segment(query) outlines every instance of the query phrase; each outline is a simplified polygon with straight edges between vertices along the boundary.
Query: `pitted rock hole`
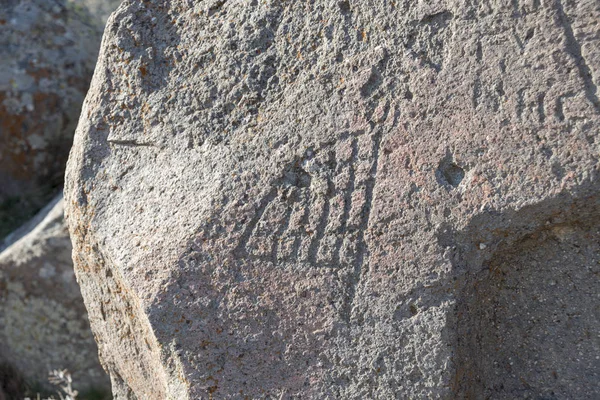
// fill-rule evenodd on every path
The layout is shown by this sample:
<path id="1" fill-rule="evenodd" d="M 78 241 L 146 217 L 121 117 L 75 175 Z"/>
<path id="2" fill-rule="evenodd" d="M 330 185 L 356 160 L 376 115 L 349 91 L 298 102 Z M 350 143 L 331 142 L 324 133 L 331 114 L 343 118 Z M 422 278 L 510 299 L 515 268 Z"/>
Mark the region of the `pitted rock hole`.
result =
<path id="1" fill-rule="evenodd" d="M 465 172 L 463 168 L 454 163 L 451 158 L 446 157 L 444 160 L 442 160 L 438 168 L 438 172 L 441 178 L 442 182 L 447 184 L 455 188 L 461 183 L 465 176 Z"/>
<path id="2" fill-rule="evenodd" d="M 457 356 L 459 397 L 504 399 L 523 398 L 581 398 L 594 394 L 599 399 L 600 351 L 600 308 L 598 304 L 598 289 L 600 281 L 600 225 L 596 222 L 593 226 L 561 225 L 546 229 L 525 239 L 509 248 L 497 252 L 483 271 L 466 286 L 458 311 L 459 337 Z"/>
<path id="3" fill-rule="evenodd" d="M 340 1 L 339 0 L 338 5 L 343 14 L 347 14 L 351 12 L 351 9 L 349 1 Z"/>

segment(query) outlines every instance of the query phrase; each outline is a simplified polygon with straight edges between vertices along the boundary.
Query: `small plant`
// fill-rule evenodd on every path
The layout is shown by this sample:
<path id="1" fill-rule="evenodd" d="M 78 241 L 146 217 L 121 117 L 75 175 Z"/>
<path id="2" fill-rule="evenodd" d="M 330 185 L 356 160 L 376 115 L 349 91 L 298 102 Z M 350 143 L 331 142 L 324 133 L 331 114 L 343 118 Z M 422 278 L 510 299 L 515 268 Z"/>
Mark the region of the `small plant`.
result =
<path id="1" fill-rule="evenodd" d="M 76 400 L 78 392 L 72 388 L 72 379 L 71 375 L 68 370 L 54 370 L 50 372 L 49 377 L 49 382 L 54 385 L 59 387 L 64 394 L 60 392 L 58 393 L 61 400 Z"/>
<path id="2" fill-rule="evenodd" d="M 71 375 L 69 371 L 65 369 L 66 370 L 54 370 L 50 371 L 48 381 L 53 385 L 57 386 L 59 389 L 58 395 L 60 400 L 77 400 L 78 391 L 72 388 L 72 379 Z M 23 400 L 57 400 L 53 395 L 44 399 L 38 394 L 36 398 L 27 397 Z"/>

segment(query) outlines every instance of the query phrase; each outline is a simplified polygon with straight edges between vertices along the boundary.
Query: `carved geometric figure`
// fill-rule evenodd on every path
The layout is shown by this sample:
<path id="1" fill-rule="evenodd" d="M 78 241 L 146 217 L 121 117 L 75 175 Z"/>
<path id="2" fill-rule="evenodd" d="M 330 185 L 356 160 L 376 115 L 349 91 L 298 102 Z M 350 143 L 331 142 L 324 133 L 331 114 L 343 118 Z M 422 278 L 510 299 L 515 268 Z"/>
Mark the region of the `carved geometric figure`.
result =
<path id="1" fill-rule="evenodd" d="M 561 212 L 578 206 L 573 199 L 593 199 L 599 193 L 597 139 L 600 124 L 584 62 L 592 75 L 597 72 L 595 17 L 590 2 L 404 2 L 316 1 L 308 9 L 305 2 L 259 1 L 250 8 L 244 1 L 125 2 L 110 20 L 69 163 L 66 196 L 79 283 L 88 304 L 101 303 L 108 285 L 118 286 L 110 295 L 112 307 L 89 315 L 118 398 L 325 398 L 450 398 L 457 395 L 453 380 L 462 365 L 455 362 L 457 329 L 455 312 L 468 280 L 494 257 L 498 248 L 541 227 L 558 225 Z"/>
<path id="2" fill-rule="evenodd" d="M 239 253 L 277 264 L 282 263 L 306 263 L 315 267 L 354 265 L 360 261 L 355 257 L 351 260 L 347 257 L 340 257 L 344 236 L 350 232 L 358 230 L 367 223 L 371 207 L 368 203 L 368 193 L 374 187 L 375 166 L 376 160 L 371 156 L 379 151 L 380 140 L 378 134 L 366 134 L 361 131 L 349 135 L 349 138 L 338 145 L 338 152 L 317 151 L 301 162 L 307 170 L 293 166 L 266 196 L 247 227 L 237 247 Z M 294 195 L 284 200 L 284 194 L 289 190 L 287 186 L 293 187 Z M 364 248 L 363 238 L 356 246 Z"/>

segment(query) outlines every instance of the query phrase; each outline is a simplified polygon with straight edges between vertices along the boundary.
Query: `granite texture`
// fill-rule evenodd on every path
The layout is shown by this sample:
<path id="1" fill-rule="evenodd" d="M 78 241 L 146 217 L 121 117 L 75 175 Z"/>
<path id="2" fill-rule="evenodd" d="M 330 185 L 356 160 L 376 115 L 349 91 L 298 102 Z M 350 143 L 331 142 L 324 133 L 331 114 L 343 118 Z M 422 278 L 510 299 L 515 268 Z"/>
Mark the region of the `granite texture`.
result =
<path id="1" fill-rule="evenodd" d="M 598 294 L 599 149 L 600 3 L 591 1 L 333 1 L 126 1 L 108 20 L 97 68 L 85 103 L 67 168 L 65 196 L 76 270 L 102 359 L 110 374 L 116 399 L 305 398 L 387 399 L 394 398 L 599 398 L 600 352 Z"/>

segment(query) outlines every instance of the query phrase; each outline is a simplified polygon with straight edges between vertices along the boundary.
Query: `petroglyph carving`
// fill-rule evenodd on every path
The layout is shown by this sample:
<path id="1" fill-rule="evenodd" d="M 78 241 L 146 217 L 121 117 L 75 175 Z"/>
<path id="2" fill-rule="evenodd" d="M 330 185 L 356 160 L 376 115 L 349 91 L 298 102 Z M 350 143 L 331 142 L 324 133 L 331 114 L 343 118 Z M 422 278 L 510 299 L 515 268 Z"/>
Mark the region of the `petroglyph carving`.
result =
<path id="1" fill-rule="evenodd" d="M 288 262 L 323 267 L 362 266 L 366 251 L 364 232 L 369 220 L 381 135 L 379 131 L 375 130 L 369 133 L 362 131 L 347 133 L 334 147 L 307 151 L 304 158 L 288 168 L 272 189 L 265 194 L 257 211 L 246 227 L 236 249 L 237 254 L 277 264 Z"/>

